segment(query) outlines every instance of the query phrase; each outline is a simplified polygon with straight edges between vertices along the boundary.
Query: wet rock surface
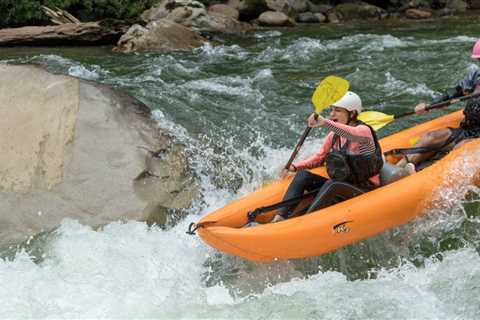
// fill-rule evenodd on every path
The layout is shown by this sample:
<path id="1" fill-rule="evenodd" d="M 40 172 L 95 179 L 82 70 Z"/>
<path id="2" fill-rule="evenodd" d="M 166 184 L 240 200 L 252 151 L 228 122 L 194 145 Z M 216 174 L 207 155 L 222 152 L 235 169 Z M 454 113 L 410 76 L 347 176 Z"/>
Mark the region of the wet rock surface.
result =
<path id="1" fill-rule="evenodd" d="M 0 119 L 2 127 L 0 165 L 0 245 L 18 243 L 33 235 L 54 229 L 66 218 L 73 218 L 84 224 L 96 227 L 118 220 L 148 220 L 152 223 L 161 223 L 165 220 L 164 211 L 168 208 L 187 208 L 198 194 L 197 187 L 188 164 L 188 157 L 183 146 L 172 136 L 158 127 L 147 106 L 125 93 L 104 85 L 83 81 L 72 77 L 52 74 L 36 66 L 0 65 Z"/>

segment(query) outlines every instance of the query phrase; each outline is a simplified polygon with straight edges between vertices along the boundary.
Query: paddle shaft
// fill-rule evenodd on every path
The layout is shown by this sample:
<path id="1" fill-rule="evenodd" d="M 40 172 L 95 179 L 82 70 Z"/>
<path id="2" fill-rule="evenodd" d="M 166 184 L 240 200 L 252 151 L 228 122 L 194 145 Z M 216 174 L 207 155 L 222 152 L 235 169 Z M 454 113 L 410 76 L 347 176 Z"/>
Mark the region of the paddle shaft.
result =
<path id="1" fill-rule="evenodd" d="M 428 105 L 425 107 L 425 111 L 446 107 L 459 102 L 475 98 L 480 97 L 480 93 L 476 93 L 476 94 L 469 95 L 461 97 L 455 98 L 449 100 L 434 104 Z M 408 116 L 416 114 L 416 112 L 415 111 L 411 111 L 399 115 L 394 117 L 397 119 Z"/>
<path id="2" fill-rule="evenodd" d="M 307 126 L 298 142 L 287 163 L 285 167 L 288 171 L 293 161 L 297 155 L 304 142 L 306 138 L 309 134 L 312 128 L 313 127 Z M 315 113 L 315 119 L 317 119 L 318 118 L 318 114 Z"/>

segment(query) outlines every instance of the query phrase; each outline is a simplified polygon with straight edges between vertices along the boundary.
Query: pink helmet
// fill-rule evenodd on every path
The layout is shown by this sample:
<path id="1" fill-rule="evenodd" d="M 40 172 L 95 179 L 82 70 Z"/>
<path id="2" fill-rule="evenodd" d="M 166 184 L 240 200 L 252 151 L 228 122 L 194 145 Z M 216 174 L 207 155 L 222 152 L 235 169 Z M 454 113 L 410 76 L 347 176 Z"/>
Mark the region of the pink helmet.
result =
<path id="1" fill-rule="evenodd" d="M 472 50 L 471 58 L 476 59 L 480 59 L 480 40 L 477 40 Z"/>

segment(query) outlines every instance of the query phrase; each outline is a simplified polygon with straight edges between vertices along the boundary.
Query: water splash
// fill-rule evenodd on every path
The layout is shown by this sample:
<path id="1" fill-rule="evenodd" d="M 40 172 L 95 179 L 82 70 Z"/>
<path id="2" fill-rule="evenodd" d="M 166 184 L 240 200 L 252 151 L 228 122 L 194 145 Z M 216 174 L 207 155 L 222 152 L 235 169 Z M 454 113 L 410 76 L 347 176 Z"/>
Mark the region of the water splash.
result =
<path id="1" fill-rule="evenodd" d="M 258 39 L 269 38 L 279 37 L 283 34 L 279 31 L 267 31 L 265 32 L 256 32 L 254 35 L 254 37 Z"/>
<path id="2" fill-rule="evenodd" d="M 389 71 L 385 73 L 386 80 L 382 86 L 384 91 L 387 96 L 392 96 L 400 94 L 407 93 L 412 95 L 416 95 L 429 96 L 432 98 L 436 95 L 436 92 L 427 87 L 426 83 L 420 83 L 410 84 L 406 82 L 395 78 Z"/>
<path id="3" fill-rule="evenodd" d="M 339 40 L 335 40 L 330 42 L 327 46 L 328 49 L 356 49 L 360 52 L 379 52 L 384 51 L 385 48 L 390 48 L 405 47 L 409 45 L 409 42 L 401 39 L 397 37 L 390 35 L 361 34 L 360 34 L 357 34 L 343 37 Z"/>
<path id="4" fill-rule="evenodd" d="M 194 238 L 190 238 L 178 230 L 163 231 L 133 222 L 112 224 L 97 232 L 71 221 L 65 221 L 57 232 L 55 241 L 50 245 L 48 258 L 40 264 L 35 264 L 23 251 L 13 261 L 0 261 L 0 279 L 4 285 L 0 289 L 0 317 L 5 318 L 41 317 L 46 318 L 68 317 L 73 318 L 121 318 L 125 317 L 146 318 L 186 318 L 191 319 L 208 318 L 282 318 L 290 316 L 300 319 L 320 318 L 324 319 L 351 318 L 383 319 L 387 317 L 432 319 L 458 317 L 475 319 L 480 311 L 478 304 L 469 302 L 480 293 L 476 284 L 480 279 L 480 257 L 471 248 L 445 253 L 443 260 L 430 259 L 422 269 L 406 262 L 396 268 L 380 271 L 377 279 L 350 281 L 340 272 L 320 272 L 307 278 L 292 274 L 280 282 L 274 280 L 262 290 L 239 296 L 232 293 L 232 289 L 220 282 L 206 288 L 200 276 L 209 268 L 202 261 L 212 254 Z M 254 285 L 260 282 L 258 275 L 263 272 L 266 278 L 282 278 L 289 274 L 288 264 L 252 264 L 235 275 L 241 279 L 240 287 L 245 288 L 247 281 Z M 234 263 L 229 267 L 238 268 L 238 264 Z M 458 276 L 468 274 L 468 278 Z"/>
<path id="5" fill-rule="evenodd" d="M 298 63 L 298 61 L 306 62 L 312 59 L 322 52 L 325 52 L 327 49 L 322 40 L 307 38 L 302 38 L 295 40 L 285 48 L 282 48 L 280 41 L 269 46 L 259 54 L 255 59 L 255 61 L 262 62 L 287 61 L 290 63 Z"/>
<path id="6" fill-rule="evenodd" d="M 208 42 L 199 48 L 194 50 L 194 52 L 200 55 L 200 59 L 204 61 L 217 63 L 221 60 L 225 60 L 229 59 L 237 60 L 241 61 L 245 59 L 249 56 L 249 52 L 237 45 L 225 45 L 213 46 Z"/>
<path id="7" fill-rule="evenodd" d="M 88 70 L 85 66 L 79 65 L 75 65 L 77 66 L 70 66 L 68 70 L 68 74 L 72 76 L 84 79 L 93 80 L 99 79 L 100 76 L 98 72 L 94 70 Z M 98 70 L 101 67 L 97 66 L 96 66 Z"/>
<path id="8" fill-rule="evenodd" d="M 85 65 L 79 62 L 56 55 L 51 54 L 45 55 L 40 55 L 36 56 L 24 60 L 25 63 L 37 63 L 44 64 L 49 66 L 49 68 L 65 70 L 66 74 L 83 79 L 90 80 L 97 80 L 108 77 L 109 71 L 105 69 L 98 65 Z"/>
<path id="9" fill-rule="evenodd" d="M 454 36 L 456 37 L 451 37 L 443 39 L 435 40 L 422 40 L 414 44 L 418 46 L 437 44 L 461 43 L 465 43 L 472 44 L 479 39 L 475 37 L 463 36 Z"/>

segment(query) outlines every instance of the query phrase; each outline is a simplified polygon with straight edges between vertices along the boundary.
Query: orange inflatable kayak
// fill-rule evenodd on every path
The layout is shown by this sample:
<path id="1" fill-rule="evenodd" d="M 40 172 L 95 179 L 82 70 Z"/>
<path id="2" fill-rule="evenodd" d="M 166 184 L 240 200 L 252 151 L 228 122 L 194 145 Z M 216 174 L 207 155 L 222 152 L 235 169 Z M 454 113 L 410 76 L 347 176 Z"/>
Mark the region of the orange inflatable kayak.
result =
<path id="1" fill-rule="evenodd" d="M 192 225 L 206 243 L 220 251 L 251 260 L 268 261 L 318 256 L 377 234 L 410 221 L 432 205 L 437 187 L 450 183 L 467 183 L 461 179 L 455 179 L 456 170 L 451 166 L 465 159 L 476 162 L 474 158 L 464 156 L 480 151 L 480 139 L 475 139 L 450 152 L 447 156 L 421 171 L 353 198 L 320 210 L 276 223 L 267 223 L 277 211 L 268 212 L 256 217 L 256 221 L 262 223 L 252 227 L 244 227 L 248 220 L 248 213 L 260 207 L 272 205 L 281 201 L 291 179 L 286 179 L 260 189 L 205 216 L 197 223 Z M 380 141 L 384 152 L 397 148 L 411 147 L 412 141 L 424 133 L 438 128 L 457 127 L 463 117 L 462 110 L 386 137 Z M 311 171 L 325 176 L 324 167 Z M 479 171 L 467 173 L 469 181 Z"/>

